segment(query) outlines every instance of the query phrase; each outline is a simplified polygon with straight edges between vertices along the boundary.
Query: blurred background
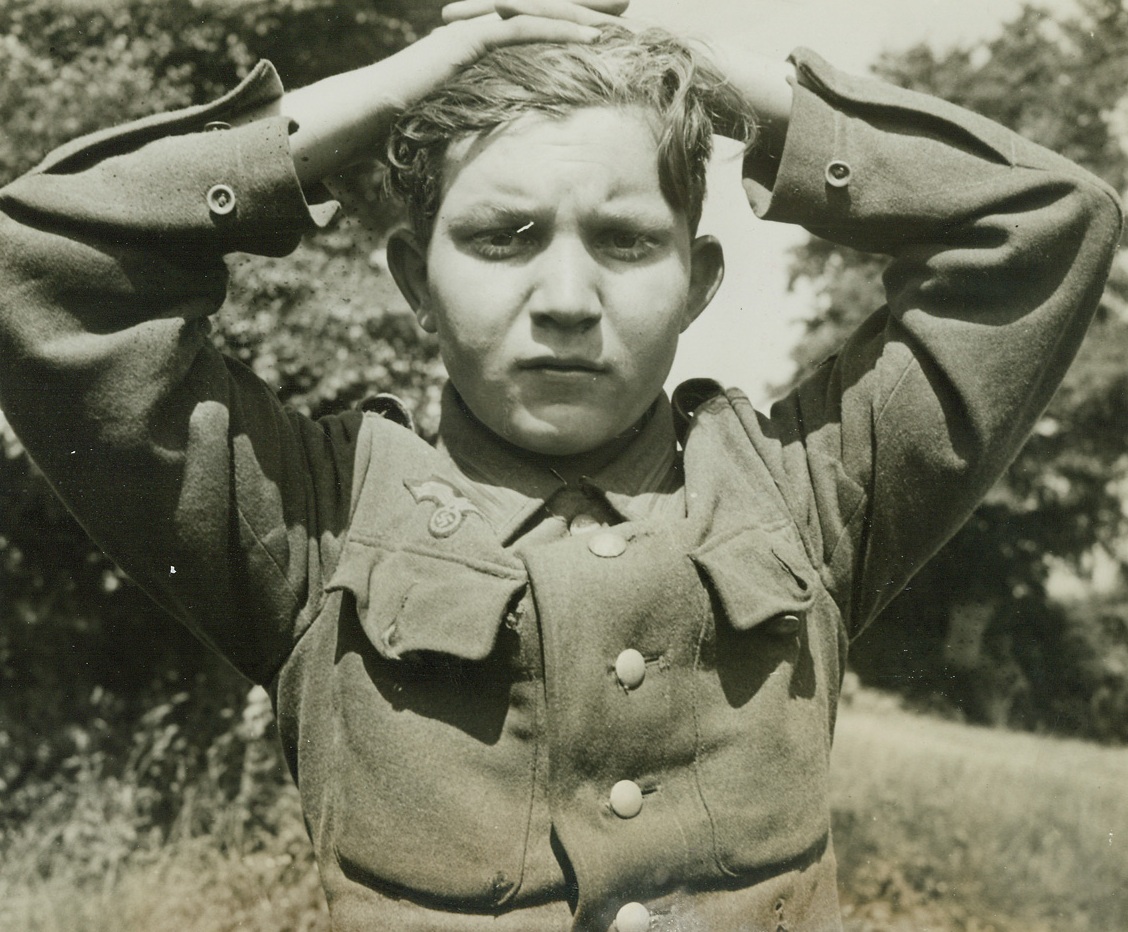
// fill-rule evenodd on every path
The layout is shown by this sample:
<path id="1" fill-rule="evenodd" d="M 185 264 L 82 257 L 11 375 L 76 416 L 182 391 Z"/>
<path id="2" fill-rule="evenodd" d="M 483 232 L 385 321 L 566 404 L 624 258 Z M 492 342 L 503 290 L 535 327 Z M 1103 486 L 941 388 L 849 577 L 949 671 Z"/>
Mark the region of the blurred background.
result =
<path id="1" fill-rule="evenodd" d="M 1079 359 L 1022 453 L 970 521 L 858 642 L 851 659 L 835 748 L 834 826 L 845 914 L 850 931 L 1128 930 L 1128 527 L 1128 265 L 1122 253 Z M 59 506 L 0 416 L 0 930 L 326 931 L 329 925 L 294 792 L 277 753 L 269 702 L 150 605 Z M 1128 17 L 1119 0 L 1056 0 L 1028 6 L 1009 0 L 636 0 L 630 15 L 781 57 L 796 44 L 810 45 L 837 65 L 936 94 L 979 111 L 1076 160 L 1123 192 L 1128 184 Z M 270 58 L 290 87 L 388 55 L 436 25 L 439 3 L 373 0 L 1 0 L 0 13 L 0 184 L 26 170 L 55 145 L 89 130 L 211 98 L 232 87 L 259 58 Z M 366 164 L 335 183 L 351 212 L 285 260 L 235 257 L 231 298 L 220 316 L 216 339 L 299 408 L 315 416 L 352 405 L 374 390 L 398 392 L 432 431 L 442 371 L 434 347 L 412 324 L 385 268 L 382 241 L 400 215 L 382 196 L 379 168 Z M 834 247 L 803 232 L 756 222 L 743 202 L 730 149 L 720 148 L 704 227 L 725 242 L 730 275 L 714 306 L 687 334 L 674 379 L 706 374 L 743 387 L 763 405 L 829 354 L 880 298 L 882 260 Z"/>

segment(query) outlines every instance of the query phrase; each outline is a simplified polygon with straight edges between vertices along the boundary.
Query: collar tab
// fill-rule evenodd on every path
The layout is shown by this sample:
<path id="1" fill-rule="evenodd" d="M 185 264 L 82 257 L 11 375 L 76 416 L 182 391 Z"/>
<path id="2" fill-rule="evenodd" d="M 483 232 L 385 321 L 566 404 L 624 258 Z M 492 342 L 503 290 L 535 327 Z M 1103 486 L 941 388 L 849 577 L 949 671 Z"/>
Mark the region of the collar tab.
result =
<path id="1" fill-rule="evenodd" d="M 410 411 L 402 400 L 396 395 L 389 393 L 378 393 L 367 397 L 358 405 L 363 412 L 374 413 L 413 432 L 416 432 L 415 422 Z"/>
<path id="2" fill-rule="evenodd" d="M 672 396 L 674 427 L 678 443 L 684 447 L 690 424 L 697 409 L 707 401 L 723 392 L 723 387 L 717 381 L 706 378 L 696 378 L 682 382 L 675 390 Z"/>

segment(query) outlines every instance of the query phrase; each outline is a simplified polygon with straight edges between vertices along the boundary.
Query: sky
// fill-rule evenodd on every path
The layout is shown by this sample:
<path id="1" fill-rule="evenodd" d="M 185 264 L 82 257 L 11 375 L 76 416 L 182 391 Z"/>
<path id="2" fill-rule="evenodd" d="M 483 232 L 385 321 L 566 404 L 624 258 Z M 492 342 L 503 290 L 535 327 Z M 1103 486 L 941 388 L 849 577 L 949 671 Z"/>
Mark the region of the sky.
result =
<path id="1" fill-rule="evenodd" d="M 1021 0 L 633 0 L 628 16 L 665 26 L 678 33 L 723 42 L 728 47 L 783 59 L 795 46 L 808 46 L 838 67 L 863 74 L 882 51 L 896 51 L 925 41 L 939 50 L 992 37 L 1021 10 Z M 739 168 L 729 149 L 727 158 L 720 152 L 710 170 L 710 194 L 700 232 L 717 235 L 726 249 L 726 279 L 713 303 L 683 336 L 668 388 L 689 377 L 708 376 L 745 390 L 758 405 L 770 398 L 769 387 L 786 381 L 793 369 L 788 353 L 802 332 L 800 319 L 811 308 L 811 295 L 786 291 L 788 251 L 807 237 L 801 229 L 756 220 L 748 207 L 739 184 Z M 1071 0 L 1042 0 L 1041 6 L 1066 12 L 1073 6 Z"/>

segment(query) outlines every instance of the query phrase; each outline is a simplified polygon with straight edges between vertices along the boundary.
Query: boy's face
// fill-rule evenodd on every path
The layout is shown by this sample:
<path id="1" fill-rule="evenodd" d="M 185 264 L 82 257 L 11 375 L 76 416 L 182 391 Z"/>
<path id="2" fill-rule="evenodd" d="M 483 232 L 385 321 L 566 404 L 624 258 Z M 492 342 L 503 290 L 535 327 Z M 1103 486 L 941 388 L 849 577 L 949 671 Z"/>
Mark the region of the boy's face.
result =
<path id="1" fill-rule="evenodd" d="M 684 213 L 669 206 L 659 187 L 655 129 L 644 110 L 599 107 L 579 110 L 559 120 L 531 113 L 488 136 L 453 143 L 446 158 L 442 201 L 424 254 L 406 233 L 388 245 L 393 270 L 425 329 L 436 332 L 450 379 L 474 415 L 497 434 L 518 446 L 541 454 L 570 455 L 595 450 L 623 433 L 643 415 L 661 390 L 672 363 L 679 335 L 703 309 L 719 285 L 723 264 L 719 244 L 707 237 L 692 240 Z"/>

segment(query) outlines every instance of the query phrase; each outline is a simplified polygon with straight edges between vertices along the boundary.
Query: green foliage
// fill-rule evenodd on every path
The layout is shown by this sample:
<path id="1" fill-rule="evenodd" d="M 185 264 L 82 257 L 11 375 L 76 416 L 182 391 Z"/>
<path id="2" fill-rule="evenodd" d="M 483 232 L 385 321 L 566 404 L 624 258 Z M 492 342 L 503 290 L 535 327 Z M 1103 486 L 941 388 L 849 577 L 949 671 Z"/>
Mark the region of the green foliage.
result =
<path id="1" fill-rule="evenodd" d="M 271 932 L 328 930 L 327 911 L 300 813 L 296 790 L 281 771 L 268 696 L 258 688 L 247 694 L 241 716 L 219 700 L 209 698 L 202 682 L 190 695 L 181 691 L 154 703 L 129 733 L 120 728 L 118 702 L 104 695 L 96 697 L 108 741 L 81 740 L 51 779 L 26 787 L 21 795 L 36 797 L 26 813 L 0 827 L 0 930 L 107 931 L 127 930 L 233 930 Z"/>
<path id="2" fill-rule="evenodd" d="M 1081 567 L 1095 547 L 1116 553 L 1125 530 L 1122 502 L 1128 474 L 1128 263 L 1122 254 L 1115 266 L 1096 322 L 1064 384 L 1016 461 L 974 516 L 855 647 L 853 662 L 866 681 L 928 701 L 943 700 L 973 719 L 1063 730 L 1109 740 L 1128 740 L 1122 711 L 1128 699 L 1128 670 L 1099 661 L 1128 651 L 1128 631 L 1121 624 L 1086 621 L 1096 608 L 1053 605 L 1046 592 L 1052 565 Z M 1063 16 L 1029 5 L 990 43 L 940 54 L 925 45 L 882 58 L 876 70 L 891 82 L 937 95 L 987 115 L 1089 168 L 1121 191 L 1128 183 L 1128 13 L 1118 0 L 1082 0 L 1075 15 Z M 814 238 L 796 251 L 791 280 L 813 284 L 817 305 L 794 355 L 800 377 L 833 352 L 864 316 L 883 302 L 880 277 L 886 262 Z M 970 599 L 992 607 L 994 617 L 982 637 L 978 659 L 970 666 L 951 657 L 952 614 Z"/>
<path id="3" fill-rule="evenodd" d="M 383 252 L 369 235 L 352 223 L 323 235 L 282 260 L 245 257 L 235 260 L 227 310 L 221 316 L 217 342 L 225 352 L 252 367 L 289 404 L 315 417 L 354 405 L 375 390 L 393 390 L 409 404 L 423 428 L 433 433 L 437 426 L 441 369 L 434 340 L 421 333 L 383 264 Z"/>
<path id="4" fill-rule="evenodd" d="M 1063 15 L 1048 5 L 1026 5 L 998 38 L 981 47 L 957 49 L 940 56 L 924 45 L 900 55 L 883 55 L 875 70 L 888 80 L 908 88 L 932 93 L 988 116 L 1090 169 L 1119 190 L 1124 190 L 1128 168 L 1117 129 L 1110 116 L 1124 95 L 1128 76 L 1128 13 L 1118 0 L 1080 0 L 1078 15 Z"/>
<path id="5" fill-rule="evenodd" d="M 808 242 L 795 249 L 789 277 L 791 288 L 804 279 L 814 286 L 816 306 L 814 315 L 806 321 L 804 335 L 791 352 L 797 367 L 796 382 L 833 354 L 870 311 L 885 303 L 880 275 L 888 262 L 882 257 L 839 246 L 813 236 Z"/>

